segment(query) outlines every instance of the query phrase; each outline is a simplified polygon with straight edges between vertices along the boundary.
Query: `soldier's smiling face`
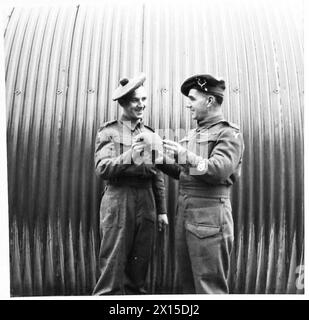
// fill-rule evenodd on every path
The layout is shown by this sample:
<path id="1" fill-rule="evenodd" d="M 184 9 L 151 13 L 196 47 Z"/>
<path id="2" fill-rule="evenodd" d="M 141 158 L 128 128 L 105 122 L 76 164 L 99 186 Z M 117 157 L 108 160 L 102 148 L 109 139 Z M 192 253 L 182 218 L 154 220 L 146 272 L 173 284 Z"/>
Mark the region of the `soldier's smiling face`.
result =
<path id="1" fill-rule="evenodd" d="M 206 116 L 207 118 L 208 112 L 209 112 L 207 107 L 208 101 L 208 96 L 199 91 L 199 90 L 192 88 L 189 92 L 188 97 L 187 108 L 189 108 L 193 119 L 199 121 L 205 119 Z"/>
<path id="2" fill-rule="evenodd" d="M 144 110 L 146 106 L 147 101 L 147 97 L 145 87 L 141 86 L 135 90 L 122 104 L 123 110 L 123 112 L 127 118 L 133 121 L 143 118 Z"/>

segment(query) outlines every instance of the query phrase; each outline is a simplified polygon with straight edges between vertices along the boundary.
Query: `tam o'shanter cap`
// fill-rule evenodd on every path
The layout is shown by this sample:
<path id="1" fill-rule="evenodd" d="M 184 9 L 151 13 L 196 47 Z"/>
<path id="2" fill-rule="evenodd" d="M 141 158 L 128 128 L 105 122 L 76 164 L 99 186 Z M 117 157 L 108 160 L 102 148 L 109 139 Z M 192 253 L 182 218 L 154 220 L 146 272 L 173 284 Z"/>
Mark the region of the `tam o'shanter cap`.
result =
<path id="1" fill-rule="evenodd" d="M 115 101 L 119 99 L 132 92 L 143 84 L 146 79 L 146 77 L 144 73 L 141 73 L 141 74 L 134 78 L 130 79 L 126 78 L 122 78 L 119 82 L 119 85 L 115 90 L 113 94 L 112 99 Z"/>
<path id="2" fill-rule="evenodd" d="M 185 80 L 181 87 L 181 92 L 186 96 L 188 96 L 190 90 L 193 88 L 206 93 L 216 95 L 222 97 L 224 96 L 225 85 L 225 81 L 223 80 L 218 80 L 212 76 L 208 74 L 203 74 L 199 75 L 196 75 L 192 76 Z"/>

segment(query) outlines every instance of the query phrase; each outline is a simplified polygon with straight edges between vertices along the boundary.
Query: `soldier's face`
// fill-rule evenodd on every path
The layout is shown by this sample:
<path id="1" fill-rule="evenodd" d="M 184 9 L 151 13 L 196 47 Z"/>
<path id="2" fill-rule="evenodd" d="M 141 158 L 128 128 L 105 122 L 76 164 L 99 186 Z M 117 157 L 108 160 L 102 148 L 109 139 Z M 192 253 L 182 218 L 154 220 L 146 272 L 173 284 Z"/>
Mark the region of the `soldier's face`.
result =
<path id="1" fill-rule="evenodd" d="M 124 113 L 128 119 L 132 120 L 133 121 L 143 118 L 144 110 L 146 106 L 147 101 L 147 97 L 145 87 L 141 86 L 134 91 L 130 98 L 124 103 L 123 108 Z"/>
<path id="2" fill-rule="evenodd" d="M 190 109 L 191 113 L 193 119 L 198 121 L 201 120 L 205 119 L 205 118 L 208 114 L 208 107 L 207 109 L 208 103 L 208 98 L 206 95 L 195 89 L 191 89 L 189 92 L 188 96 L 188 100 L 187 107 Z"/>

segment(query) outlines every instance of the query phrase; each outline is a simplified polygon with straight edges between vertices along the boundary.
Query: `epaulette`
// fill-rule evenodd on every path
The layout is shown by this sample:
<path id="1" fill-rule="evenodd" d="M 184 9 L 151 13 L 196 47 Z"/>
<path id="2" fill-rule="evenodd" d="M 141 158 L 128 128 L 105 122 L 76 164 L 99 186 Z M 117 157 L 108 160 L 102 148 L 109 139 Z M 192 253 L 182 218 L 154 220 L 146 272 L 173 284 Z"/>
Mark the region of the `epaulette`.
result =
<path id="1" fill-rule="evenodd" d="M 238 125 L 231 122 L 228 122 L 229 126 L 239 131 L 240 129 L 240 127 Z"/>
<path id="2" fill-rule="evenodd" d="M 222 122 L 235 129 L 239 131 L 240 129 L 240 127 L 238 125 L 228 121 L 227 120 L 223 120 Z"/>
<path id="3" fill-rule="evenodd" d="M 118 120 L 113 120 L 111 121 L 106 122 L 100 127 L 103 128 L 107 127 L 115 123 L 117 123 Z"/>
<path id="4" fill-rule="evenodd" d="M 154 129 L 153 129 L 149 126 L 148 125 L 144 125 L 144 127 L 145 127 L 152 131 L 153 132 L 155 132 Z"/>

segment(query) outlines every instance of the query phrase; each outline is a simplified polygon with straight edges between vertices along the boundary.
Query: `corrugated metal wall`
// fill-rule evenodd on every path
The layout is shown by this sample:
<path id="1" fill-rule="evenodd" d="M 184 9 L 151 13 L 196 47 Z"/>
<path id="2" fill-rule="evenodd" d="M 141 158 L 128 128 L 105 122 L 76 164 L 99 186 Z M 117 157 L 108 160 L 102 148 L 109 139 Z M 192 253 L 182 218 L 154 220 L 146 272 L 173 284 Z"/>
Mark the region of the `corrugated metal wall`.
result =
<path id="1" fill-rule="evenodd" d="M 149 93 L 149 107 L 146 111 L 145 122 L 157 129 L 188 129 L 194 126 L 179 89 L 184 79 L 192 74 L 206 72 L 224 78 L 228 85 L 223 109 L 227 119 L 240 125 L 244 134 L 246 147 L 241 181 L 234 187 L 232 203 L 235 222 L 235 244 L 230 281 L 233 293 L 302 293 L 302 286 L 296 286 L 300 266 L 303 262 L 303 48 L 302 3 L 293 1 L 276 6 L 265 1 L 234 1 L 208 2 L 175 4 L 104 4 L 100 7 L 14 8 L 10 14 L 5 32 L 9 198 L 11 273 L 11 295 L 43 295 L 90 294 L 98 276 L 97 261 L 99 245 L 98 214 L 102 183 L 95 177 L 93 162 L 94 141 L 97 128 L 102 123 L 116 118 L 120 112 L 117 104 L 111 101 L 111 94 L 122 76 L 132 76 L 143 70 L 147 75 L 146 87 Z M 174 223 L 177 185 L 172 179 L 166 178 L 170 226 L 164 235 L 157 238 L 148 283 L 152 292 L 176 292 L 174 249 Z"/>

